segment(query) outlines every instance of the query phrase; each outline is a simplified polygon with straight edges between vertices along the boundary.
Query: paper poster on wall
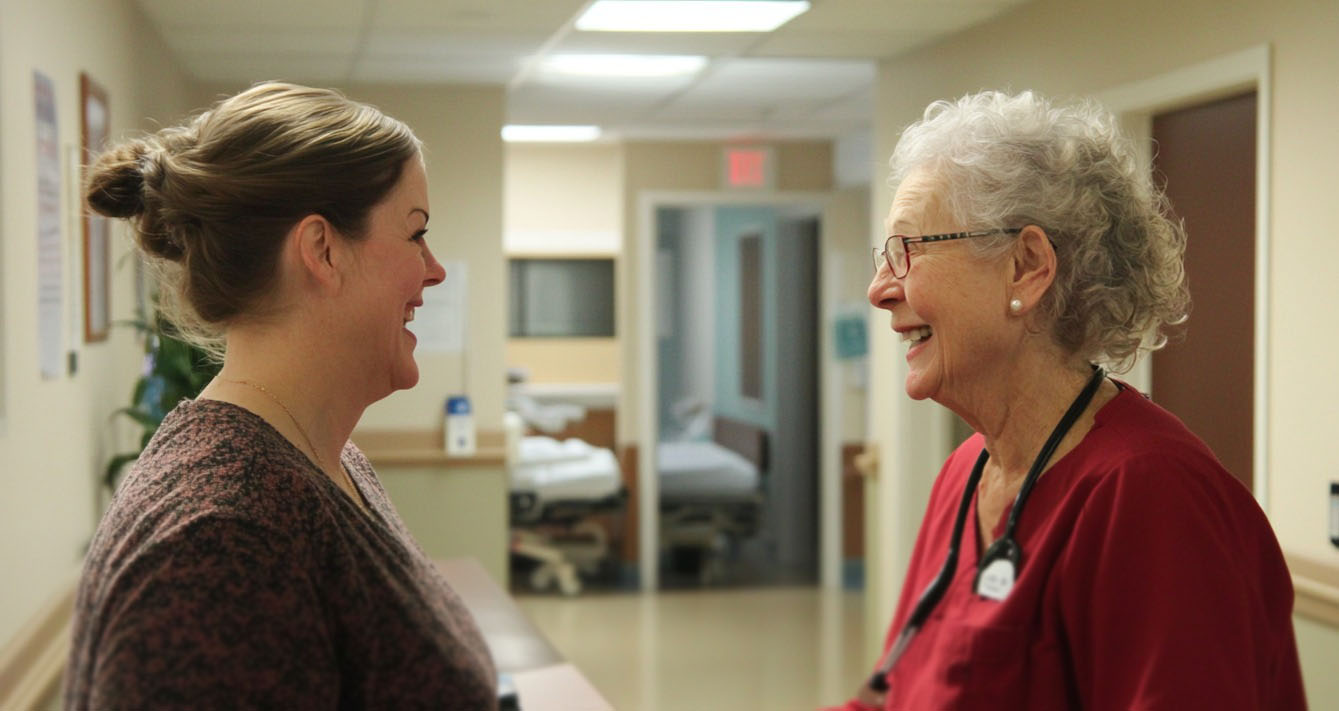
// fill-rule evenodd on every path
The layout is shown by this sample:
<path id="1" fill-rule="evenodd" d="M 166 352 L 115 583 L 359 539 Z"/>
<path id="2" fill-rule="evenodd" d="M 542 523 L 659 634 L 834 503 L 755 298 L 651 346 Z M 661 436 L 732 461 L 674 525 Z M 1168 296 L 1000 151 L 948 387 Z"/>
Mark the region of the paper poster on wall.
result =
<path id="1" fill-rule="evenodd" d="M 414 320 L 408 324 L 409 329 L 418 339 L 416 351 L 420 353 L 461 353 L 464 349 L 466 312 L 467 306 L 467 272 L 465 262 L 441 262 L 447 275 L 441 284 L 423 290 L 424 304 L 416 309 Z"/>
<path id="2" fill-rule="evenodd" d="M 43 378 L 58 378 L 64 373 L 63 354 L 63 247 L 61 239 L 61 216 L 60 212 L 61 170 L 55 89 L 49 78 L 35 70 L 34 79 L 37 199 L 37 256 L 39 369 Z"/>

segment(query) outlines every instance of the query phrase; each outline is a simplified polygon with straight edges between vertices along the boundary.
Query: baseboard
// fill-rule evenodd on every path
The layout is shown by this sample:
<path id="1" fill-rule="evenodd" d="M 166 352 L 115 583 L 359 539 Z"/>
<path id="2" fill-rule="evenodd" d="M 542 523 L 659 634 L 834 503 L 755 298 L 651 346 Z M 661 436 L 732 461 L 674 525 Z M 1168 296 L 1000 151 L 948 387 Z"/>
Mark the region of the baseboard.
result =
<path id="1" fill-rule="evenodd" d="M 73 608 L 78 576 L 74 575 L 61 589 L 17 634 L 0 652 L 0 711 L 27 711 L 38 708 L 56 694 L 69 652 Z"/>

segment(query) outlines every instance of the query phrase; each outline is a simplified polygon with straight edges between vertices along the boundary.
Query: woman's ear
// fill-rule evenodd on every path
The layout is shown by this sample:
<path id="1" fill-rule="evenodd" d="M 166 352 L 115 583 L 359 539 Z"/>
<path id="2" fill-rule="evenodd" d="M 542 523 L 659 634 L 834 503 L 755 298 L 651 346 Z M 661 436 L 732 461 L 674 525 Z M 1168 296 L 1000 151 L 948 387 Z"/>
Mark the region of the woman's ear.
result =
<path id="1" fill-rule="evenodd" d="M 303 217 L 290 231 L 292 246 L 296 253 L 296 263 L 305 280 L 323 288 L 334 288 L 339 286 L 340 275 L 336 265 L 338 244 L 333 226 L 322 216 L 314 214 Z"/>
<path id="2" fill-rule="evenodd" d="M 337 264 L 339 260 L 339 238 L 335 233 L 335 227 L 318 214 L 310 214 L 298 221 L 288 233 L 293 265 L 301 275 L 301 283 L 310 284 L 319 289 L 339 289 L 340 273 Z"/>
<path id="3" fill-rule="evenodd" d="M 1012 258 L 1013 273 L 1009 286 L 1010 310 L 1015 316 L 1031 311 L 1039 302 L 1056 278 L 1057 261 L 1054 247 L 1047 233 L 1038 225 L 1026 225 L 1018 236 Z M 1014 308 L 1015 302 L 1020 307 Z"/>

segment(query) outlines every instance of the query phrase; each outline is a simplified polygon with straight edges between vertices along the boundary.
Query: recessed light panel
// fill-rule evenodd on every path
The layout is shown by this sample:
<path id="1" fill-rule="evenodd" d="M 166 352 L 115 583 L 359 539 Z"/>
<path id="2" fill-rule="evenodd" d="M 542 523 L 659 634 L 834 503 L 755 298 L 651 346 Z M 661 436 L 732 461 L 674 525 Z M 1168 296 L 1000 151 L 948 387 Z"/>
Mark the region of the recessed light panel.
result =
<path id="1" fill-rule="evenodd" d="M 501 131 L 502 139 L 507 142 L 587 142 L 596 140 L 600 135 L 600 128 L 592 125 L 504 125 Z"/>
<path id="2" fill-rule="evenodd" d="M 809 2 L 801 0 L 598 0 L 576 21 L 576 29 L 583 31 L 669 32 L 770 32 L 809 9 Z"/>

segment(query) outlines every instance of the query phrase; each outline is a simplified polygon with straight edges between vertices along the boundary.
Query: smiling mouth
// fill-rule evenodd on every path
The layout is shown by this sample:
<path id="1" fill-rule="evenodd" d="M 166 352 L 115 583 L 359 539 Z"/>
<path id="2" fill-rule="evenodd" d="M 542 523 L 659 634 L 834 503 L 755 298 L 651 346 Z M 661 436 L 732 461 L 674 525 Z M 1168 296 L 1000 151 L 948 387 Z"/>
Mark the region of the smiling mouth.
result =
<path id="1" fill-rule="evenodd" d="M 901 334 L 902 340 L 909 347 L 913 347 L 927 341 L 932 335 L 932 329 L 928 326 L 921 326 L 923 327 L 914 328 L 904 332 Z"/>

